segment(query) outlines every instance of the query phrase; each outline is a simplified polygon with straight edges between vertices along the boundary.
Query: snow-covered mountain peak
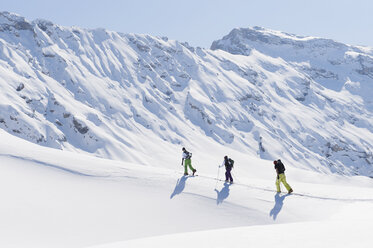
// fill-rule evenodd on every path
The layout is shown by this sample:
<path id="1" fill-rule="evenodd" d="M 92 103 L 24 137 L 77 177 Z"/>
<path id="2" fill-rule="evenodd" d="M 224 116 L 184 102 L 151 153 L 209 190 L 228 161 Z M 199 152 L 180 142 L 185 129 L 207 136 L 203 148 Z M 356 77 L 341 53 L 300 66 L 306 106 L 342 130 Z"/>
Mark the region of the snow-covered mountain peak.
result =
<path id="1" fill-rule="evenodd" d="M 260 28 L 240 29 L 233 30 L 229 38 L 213 43 L 227 51 L 236 49 L 234 54 L 219 50 L 209 50 L 191 47 L 187 44 L 161 37 L 155 37 L 144 34 L 123 34 L 103 29 L 90 30 L 77 27 L 63 27 L 44 20 L 26 21 L 23 17 L 3 12 L 0 34 L 0 76 L 0 127 L 10 133 L 38 144 L 55 148 L 90 153 L 107 158 L 168 167 L 178 162 L 179 155 L 171 156 L 183 146 L 189 147 L 196 154 L 217 160 L 215 151 L 242 152 L 265 159 L 274 159 L 280 157 L 297 167 L 326 172 L 372 175 L 373 126 L 372 117 L 373 102 L 369 98 L 373 68 L 370 61 L 370 53 L 341 44 L 342 49 L 301 48 L 295 49 L 291 44 L 304 44 L 315 40 Z"/>
<path id="2" fill-rule="evenodd" d="M 10 28 L 14 28 L 18 30 L 30 30 L 32 29 L 32 25 L 23 17 L 17 14 L 12 13 L 8 12 L 0 12 L 0 29 L 1 31 L 5 30 L 9 30 Z"/>
<path id="3" fill-rule="evenodd" d="M 293 49 L 315 49 L 313 50 L 322 49 L 348 49 L 349 46 L 331 39 L 327 39 L 307 36 L 300 36 L 279 31 L 272 30 L 259 27 L 250 27 L 248 28 L 235 28 L 230 33 L 219 40 L 213 42 L 211 48 L 213 50 L 222 49 L 234 54 L 240 54 L 249 55 L 252 48 L 257 48 L 256 45 L 268 46 L 289 47 Z"/>
<path id="4" fill-rule="evenodd" d="M 364 47 L 348 45 L 329 39 L 299 36 L 278 31 L 270 30 L 258 27 L 246 28 L 234 29 L 226 36 L 219 40 L 213 42 L 211 49 L 216 50 L 220 49 L 233 54 L 244 55 L 249 56 L 253 50 L 257 51 L 275 58 L 281 58 L 305 73 L 325 87 L 336 91 L 340 91 L 344 85 L 348 86 L 350 81 L 355 82 L 360 82 L 360 90 L 350 88 L 346 87 L 355 94 L 362 96 L 370 105 L 370 95 L 366 92 L 371 92 L 372 88 L 373 70 L 373 49 L 368 47 Z"/>

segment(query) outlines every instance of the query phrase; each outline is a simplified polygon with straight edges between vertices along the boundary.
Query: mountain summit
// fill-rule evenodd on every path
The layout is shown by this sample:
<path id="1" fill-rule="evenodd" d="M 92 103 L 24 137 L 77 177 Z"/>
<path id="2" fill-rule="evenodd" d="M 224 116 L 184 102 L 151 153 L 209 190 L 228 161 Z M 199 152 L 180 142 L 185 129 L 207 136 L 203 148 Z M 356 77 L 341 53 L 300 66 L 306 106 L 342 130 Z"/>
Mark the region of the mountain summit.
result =
<path id="1" fill-rule="evenodd" d="M 354 92 L 369 98 L 369 92 L 372 88 L 373 68 L 373 49 L 368 47 L 363 47 L 348 45 L 329 39 L 299 36 L 278 31 L 270 30 L 258 27 L 246 28 L 234 29 L 226 36 L 219 40 L 213 42 L 211 49 L 216 50 L 220 49 L 233 54 L 250 56 L 253 50 L 277 58 L 281 58 L 303 72 L 307 74 L 314 80 L 326 87 L 336 91 L 340 91 L 346 83 L 351 84 L 350 82 L 360 82 L 359 88 L 364 88 L 360 91 L 356 89 Z M 368 98 L 367 104 L 372 105 Z M 353 90 L 350 86 L 348 90 Z"/>
<path id="2" fill-rule="evenodd" d="M 264 159 L 282 158 L 293 166 L 325 172 L 372 176 L 373 124 L 372 118 L 373 104 L 369 95 L 372 91 L 373 69 L 373 53 L 371 48 L 357 47 L 325 39 L 297 36 L 261 28 L 235 29 L 221 40 L 213 42 L 211 49 L 195 48 L 183 43 L 163 37 L 153 37 L 148 35 L 126 34 L 100 29 L 89 30 L 76 27 L 63 27 L 44 20 L 29 21 L 22 17 L 3 11 L 0 16 L 0 127 L 12 134 L 40 145 L 73 151 L 91 153 L 103 157 L 173 168 L 176 160 L 179 164 L 180 148 L 186 145 L 201 156 L 222 157 L 216 150 L 226 150 L 254 155 Z"/>

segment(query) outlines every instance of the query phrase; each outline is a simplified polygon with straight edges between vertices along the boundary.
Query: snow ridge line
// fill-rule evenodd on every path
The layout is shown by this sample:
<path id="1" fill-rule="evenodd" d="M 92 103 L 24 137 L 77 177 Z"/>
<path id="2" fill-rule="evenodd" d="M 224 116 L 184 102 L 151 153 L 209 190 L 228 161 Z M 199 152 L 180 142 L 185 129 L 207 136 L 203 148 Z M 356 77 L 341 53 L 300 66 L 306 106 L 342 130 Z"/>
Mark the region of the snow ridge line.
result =
<path id="1" fill-rule="evenodd" d="M 23 157 L 14 155 L 6 154 L 0 154 L 1 157 L 7 157 L 15 159 L 19 159 L 21 160 L 35 163 L 40 164 L 44 166 L 49 167 L 67 172 L 75 175 L 89 177 L 99 177 L 103 178 L 106 177 L 110 177 L 108 176 L 104 176 L 89 174 L 77 171 L 78 170 L 75 170 L 64 167 L 49 163 L 43 161 L 30 158 Z"/>

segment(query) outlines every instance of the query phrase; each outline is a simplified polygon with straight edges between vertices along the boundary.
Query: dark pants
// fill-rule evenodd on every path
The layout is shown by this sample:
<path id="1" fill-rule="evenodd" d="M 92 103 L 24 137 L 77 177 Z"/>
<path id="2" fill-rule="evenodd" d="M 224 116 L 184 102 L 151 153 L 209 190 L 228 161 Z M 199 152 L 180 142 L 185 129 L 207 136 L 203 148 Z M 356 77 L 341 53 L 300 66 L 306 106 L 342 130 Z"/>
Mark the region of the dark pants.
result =
<path id="1" fill-rule="evenodd" d="M 231 173 L 231 168 L 226 168 L 225 177 L 226 177 L 226 181 L 231 180 L 229 181 L 233 182 L 233 179 Z"/>

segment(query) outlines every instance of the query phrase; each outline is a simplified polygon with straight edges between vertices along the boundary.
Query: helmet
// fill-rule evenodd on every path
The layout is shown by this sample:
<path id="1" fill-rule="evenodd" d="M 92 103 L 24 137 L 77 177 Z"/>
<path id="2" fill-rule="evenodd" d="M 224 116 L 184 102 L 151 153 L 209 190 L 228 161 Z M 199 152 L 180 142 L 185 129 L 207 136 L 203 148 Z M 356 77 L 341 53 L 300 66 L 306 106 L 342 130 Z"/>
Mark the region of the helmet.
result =
<path id="1" fill-rule="evenodd" d="M 272 162 L 276 165 L 277 164 L 277 160 L 275 160 Z"/>
<path id="2" fill-rule="evenodd" d="M 224 156 L 224 159 L 228 159 L 228 157 L 226 156 Z"/>
<path id="3" fill-rule="evenodd" d="M 184 146 L 182 149 L 182 151 L 185 151 L 186 150 Z"/>

